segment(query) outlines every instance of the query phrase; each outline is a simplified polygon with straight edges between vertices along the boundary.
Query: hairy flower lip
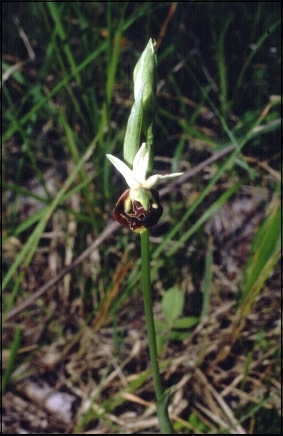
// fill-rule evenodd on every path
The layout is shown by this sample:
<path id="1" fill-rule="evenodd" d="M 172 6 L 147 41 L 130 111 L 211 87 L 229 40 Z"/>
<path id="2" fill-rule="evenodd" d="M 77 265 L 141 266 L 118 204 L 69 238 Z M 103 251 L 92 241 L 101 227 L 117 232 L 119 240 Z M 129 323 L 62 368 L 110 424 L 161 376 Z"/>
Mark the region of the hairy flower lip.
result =
<path id="1" fill-rule="evenodd" d="M 120 197 L 115 207 L 113 212 L 114 218 L 117 221 L 123 226 L 129 227 L 133 231 L 140 233 L 144 231 L 148 228 L 154 226 L 159 220 L 163 212 L 163 208 L 159 201 L 159 195 L 157 190 L 151 189 L 150 194 L 152 198 L 152 202 L 151 199 L 147 210 L 145 210 L 140 202 L 135 200 L 131 200 L 131 189 L 127 189 Z"/>

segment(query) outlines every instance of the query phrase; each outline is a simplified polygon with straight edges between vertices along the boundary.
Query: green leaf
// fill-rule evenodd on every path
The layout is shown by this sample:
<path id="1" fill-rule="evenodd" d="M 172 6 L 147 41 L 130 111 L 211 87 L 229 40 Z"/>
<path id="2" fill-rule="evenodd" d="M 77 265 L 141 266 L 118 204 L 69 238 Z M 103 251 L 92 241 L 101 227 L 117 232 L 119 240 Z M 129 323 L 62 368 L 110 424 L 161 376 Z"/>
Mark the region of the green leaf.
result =
<path id="1" fill-rule="evenodd" d="M 261 226 L 254 239 L 252 246 L 250 257 L 248 261 L 244 277 L 244 282 L 245 284 L 243 292 L 243 298 L 247 297 L 254 284 L 259 281 L 260 276 L 263 275 L 263 271 L 270 260 L 277 251 L 280 243 L 281 227 L 281 215 L 280 202 L 278 198 L 274 203 L 272 208 L 267 215 L 267 217 Z"/>
<path id="2" fill-rule="evenodd" d="M 184 306 L 184 296 L 182 292 L 176 288 L 170 288 L 165 294 L 163 298 L 161 303 L 163 312 L 168 322 L 171 324 L 178 318 L 182 311 Z"/>
<path id="3" fill-rule="evenodd" d="M 4 394 L 8 383 L 9 383 L 10 378 L 13 371 L 14 370 L 15 362 L 21 342 L 21 328 L 18 326 L 16 329 L 14 338 L 10 350 L 10 354 L 2 380 L 2 395 Z"/>
<path id="4" fill-rule="evenodd" d="M 169 338 L 170 340 L 181 341 L 188 337 L 190 332 L 190 329 L 198 323 L 199 319 L 196 317 L 181 317 L 183 318 L 176 319 L 176 320 L 173 325 L 173 327 L 169 334 Z"/>
<path id="5" fill-rule="evenodd" d="M 184 317 L 177 319 L 174 323 L 173 328 L 176 329 L 189 329 L 194 326 L 198 323 L 199 319 L 198 317 L 188 316 L 190 317 Z"/>

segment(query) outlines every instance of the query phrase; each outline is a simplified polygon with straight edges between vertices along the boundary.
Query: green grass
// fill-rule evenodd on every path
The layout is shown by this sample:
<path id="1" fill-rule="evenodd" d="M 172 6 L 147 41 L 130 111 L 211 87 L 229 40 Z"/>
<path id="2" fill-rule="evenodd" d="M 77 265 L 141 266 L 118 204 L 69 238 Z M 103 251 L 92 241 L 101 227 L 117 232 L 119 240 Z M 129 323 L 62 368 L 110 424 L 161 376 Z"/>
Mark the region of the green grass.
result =
<path id="1" fill-rule="evenodd" d="M 107 152 L 121 157 L 127 121 L 132 103 L 132 69 L 151 36 L 158 40 L 163 24 L 164 36 L 158 51 L 158 82 L 154 171 L 167 173 L 191 170 L 215 154 L 215 160 L 180 185 L 174 185 L 162 198 L 164 213 L 159 224 L 150 231 L 151 273 L 155 316 L 159 324 L 160 366 L 169 391 L 175 432 L 183 434 L 227 433 L 241 424 L 246 432 L 261 434 L 269 431 L 269 424 L 262 421 L 263 414 L 272 415 L 273 433 L 279 432 L 277 380 L 280 374 L 278 344 L 278 265 L 280 254 L 280 102 L 280 11 L 278 2 L 180 2 L 165 27 L 171 2 L 19 2 L 3 6 L 3 136 L 2 171 L 3 201 L 2 229 L 3 249 L 3 320 L 3 346 L 7 356 L 3 379 L 3 402 L 8 394 L 15 392 L 28 374 L 46 381 L 52 372 L 58 386 L 81 393 L 80 401 L 90 400 L 89 406 L 77 411 L 71 423 L 62 432 L 84 432 L 93 428 L 118 432 L 156 431 L 155 423 L 146 428 L 143 414 L 154 397 L 148 370 L 148 353 L 143 341 L 144 327 L 141 297 L 141 274 L 139 236 L 120 228 L 103 239 L 95 250 L 53 287 L 13 318 L 8 314 L 74 261 L 109 226 L 114 205 L 126 186 L 105 157 Z M 255 204 L 251 212 L 241 210 L 254 225 L 248 232 L 248 243 L 243 243 L 244 223 L 227 235 L 240 245 L 234 271 L 226 269 L 223 254 L 228 258 L 236 247 L 223 237 L 228 224 L 220 220 L 221 211 L 232 211 L 234 204 L 243 204 L 247 199 Z M 180 304 L 179 317 L 170 321 L 169 300 L 172 287 L 172 304 Z M 224 398 L 233 418 L 217 400 L 216 392 L 226 390 Z M 138 427 L 131 427 L 125 411 L 135 414 Z M 54 362 L 48 366 L 43 357 L 54 355 Z M 264 394 L 256 403 L 257 385 Z M 200 375 L 204 375 L 213 389 L 208 389 Z M 113 371 L 120 367 L 120 379 L 115 378 Z M 182 328 L 182 319 L 194 321 Z M 105 349 L 94 353 L 105 340 Z M 217 225 L 210 231 L 213 218 Z"/>

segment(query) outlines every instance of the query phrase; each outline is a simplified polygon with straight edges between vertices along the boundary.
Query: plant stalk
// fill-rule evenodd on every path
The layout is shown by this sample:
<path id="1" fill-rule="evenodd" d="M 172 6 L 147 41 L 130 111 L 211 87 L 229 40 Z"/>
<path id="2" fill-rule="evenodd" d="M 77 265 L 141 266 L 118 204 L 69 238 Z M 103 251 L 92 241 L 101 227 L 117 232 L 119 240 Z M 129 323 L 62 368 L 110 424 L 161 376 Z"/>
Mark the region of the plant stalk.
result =
<path id="1" fill-rule="evenodd" d="M 161 434 L 172 434 L 172 429 L 168 414 L 167 403 L 168 397 L 162 386 L 159 368 L 157 352 L 155 327 L 154 323 L 152 297 L 151 291 L 150 268 L 149 237 L 149 233 L 146 229 L 141 235 L 141 249 L 142 271 L 142 282 L 144 301 L 145 313 L 149 347 L 153 382 L 156 396 L 157 414 L 161 432 Z"/>

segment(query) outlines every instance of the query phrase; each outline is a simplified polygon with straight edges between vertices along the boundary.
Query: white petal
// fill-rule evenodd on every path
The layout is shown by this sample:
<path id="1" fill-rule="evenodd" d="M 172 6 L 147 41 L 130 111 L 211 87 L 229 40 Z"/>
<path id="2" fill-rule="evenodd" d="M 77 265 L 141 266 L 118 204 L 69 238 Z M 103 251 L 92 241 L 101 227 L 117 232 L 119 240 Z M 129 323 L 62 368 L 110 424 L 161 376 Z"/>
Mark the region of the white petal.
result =
<path id="1" fill-rule="evenodd" d="M 135 189 L 140 186 L 140 184 L 133 176 L 133 171 L 122 161 L 114 156 L 110 154 L 106 154 L 107 157 L 111 162 L 123 176 L 125 179 L 129 187 Z"/>
<path id="2" fill-rule="evenodd" d="M 135 179 L 142 183 L 146 180 L 146 174 L 148 169 L 150 153 L 149 148 L 146 144 L 147 143 L 143 143 L 137 153 L 134 159 L 133 164 L 133 172 Z"/>

